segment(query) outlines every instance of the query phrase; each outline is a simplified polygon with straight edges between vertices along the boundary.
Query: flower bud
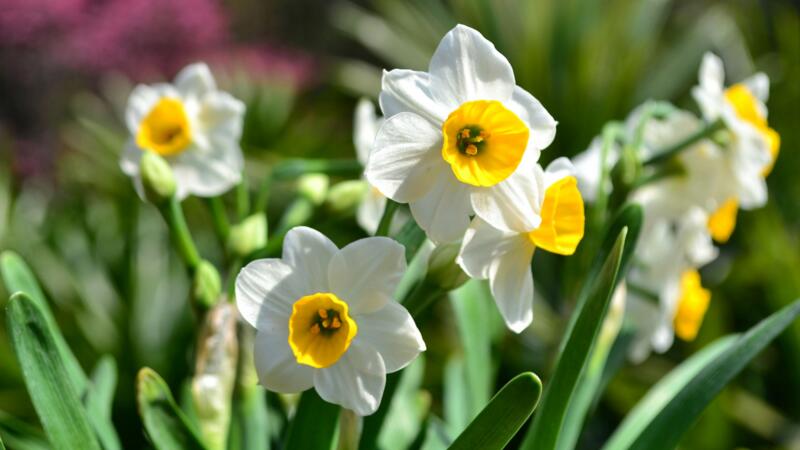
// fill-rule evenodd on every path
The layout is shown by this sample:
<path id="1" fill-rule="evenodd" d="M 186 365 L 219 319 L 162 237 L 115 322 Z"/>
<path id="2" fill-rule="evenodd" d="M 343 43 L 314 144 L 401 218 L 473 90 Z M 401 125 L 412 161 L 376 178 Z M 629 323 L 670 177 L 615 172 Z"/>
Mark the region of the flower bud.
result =
<path id="1" fill-rule="evenodd" d="M 330 188 L 327 195 L 326 204 L 331 211 L 339 213 L 345 213 L 353 210 L 362 200 L 370 188 L 364 180 L 348 180 L 336 184 Z"/>
<path id="2" fill-rule="evenodd" d="M 300 177 L 298 181 L 297 188 L 298 192 L 303 196 L 307 198 L 316 206 L 321 205 L 325 200 L 329 185 L 329 176 L 322 174 L 307 174 Z"/>
<path id="3" fill-rule="evenodd" d="M 241 222 L 231 227 L 228 239 L 228 248 L 235 254 L 239 256 L 245 256 L 265 246 L 267 242 L 267 229 L 268 225 L 265 213 L 257 213 L 246 218 Z"/>
<path id="4" fill-rule="evenodd" d="M 171 168 L 167 162 L 160 156 L 152 152 L 146 151 L 143 155 L 140 162 L 140 168 L 141 178 L 146 198 L 151 202 L 155 204 L 162 203 L 173 196 L 176 190 L 176 182 Z"/>
<path id="5" fill-rule="evenodd" d="M 426 278 L 434 284 L 442 289 L 447 291 L 455 289 L 464 284 L 469 278 L 457 264 L 455 261 L 460 249 L 460 243 L 450 243 L 437 246 L 430 255 L 428 262 L 428 272 Z"/>
<path id="6" fill-rule="evenodd" d="M 192 285 L 192 297 L 196 304 L 204 310 L 209 308 L 217 303 L 221 292 L 221 280 L 218 270 L 209 262 L 203 259 L 196 268 Z"/>
<path id="7" fill-rule="evenodd" d="M 231 416 L 231 402 L 237 368 L 238 346 L 236 327 L 238 312 L 232 303 L 222 302 L 210 310 L 206 316 L 198 341 L 195 371 L 191 386 L 193 398 L 197 413 L 199 427 L 205 442 L 210 450 L 224 450 L 226 445 Z"/>

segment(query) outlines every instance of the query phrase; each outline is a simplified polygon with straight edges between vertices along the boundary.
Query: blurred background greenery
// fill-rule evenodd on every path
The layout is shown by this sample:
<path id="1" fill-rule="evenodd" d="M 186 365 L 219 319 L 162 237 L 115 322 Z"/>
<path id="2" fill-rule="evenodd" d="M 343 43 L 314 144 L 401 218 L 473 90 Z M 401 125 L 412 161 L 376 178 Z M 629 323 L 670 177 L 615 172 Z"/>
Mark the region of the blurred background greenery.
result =
<path id="1" fill-rule="evenodd" d="M 689 95 L 702 54 L 709 49 L 723 56 L 731 83 L 761 69 L 771 77 L 770 125 L 780 133 L 783 148 L 769 180 L 770 200 L 765 208 L 741 213 L 734 236 L 702 276 L 713 292 L 712 305 L 697 341 L 680 344 L 638 366 L 626 364 L 611 378 L 581 438 L 580 448 L 597 448 L 646 390 L 679 362 L 720 335 L 744 330 L 800 294 L 800 2 L 785 0 L 679 1 L 657 0 L 374 0 L 370 1 L 210 0 L 2 0 L 0 10 L 0 248 L 18 251 L 32 266 L 53 303 L 60 326 L 85 369 L 89 370 L 103 353 L 114 355 L 121 370 L 113 417 L 126 448 L 147 447 L 135 409 L 134 377 L 140 366 L 154 367 L 178 393 L 192 366 L 191 350 L 195 323 L 186 301 L 189 282 L 178 258 L 169 248 L 167 230 L 155 209 L 140 202 L 116 161 L 127 135 L 121 119 L 127 95 L 135 83 L 171 78 L 182 65 L 200 59 L 208 61 L 222 85 L 248 104 L 243 141 L 251 186 L 257 186 L 275 162 L 286 157 L 353 158 L 352 111 L 359 96 L 377 97 L 381 68 L 424 69 L 438 41 L 456 22 L 474 26 L 490 39 L 513 64 L 518 84 L 537 96 L 559 122 L 557 140 L 542 156 L 544 161 L 582 151 L 607 121 L 621 118 L 646 99 L 664 99 L 697 111 Z M 493 305 L 467 310 L 453 302 L 441 302 L 421 326 L 430 350 L 408 377 L 419 402 L 405 405 L 404 415 L 428 409 L 449 423 L 460 421 L 447 400 L 463 365 L 480 364 L 492 392 L 521 370 L 534 370 L 546 382 L 554 353 L 570 311 L 575 279 L 563 275 L 561 260 L 537 257 L 533 266 L 538 290 L 534 326 L 518 337 L 496 326 Z M 800 322 L 796 324 L 727 387 L 681 444 L 686 449 L 798 448 L 800 440 Z M 4 326 L 0 324 L 0 435 L 24 436 L 37 422 Z M 364 234 L 354 223 L 352 210 L 325 203 L 313 214 L 313 224 L 341 245 Z M 194 198 L 186 203 L 189 222 L 202 251 L 213 261 L 221 257 L 206 209 Z M 272 230 L 296 195 L 292 182 L 281 182 L 270 191 L 268 215 Z M 492 348 L 471 348 L 472 333 L 486 334 Z M 473 318 L 481 332 L 460 326 Z"/>

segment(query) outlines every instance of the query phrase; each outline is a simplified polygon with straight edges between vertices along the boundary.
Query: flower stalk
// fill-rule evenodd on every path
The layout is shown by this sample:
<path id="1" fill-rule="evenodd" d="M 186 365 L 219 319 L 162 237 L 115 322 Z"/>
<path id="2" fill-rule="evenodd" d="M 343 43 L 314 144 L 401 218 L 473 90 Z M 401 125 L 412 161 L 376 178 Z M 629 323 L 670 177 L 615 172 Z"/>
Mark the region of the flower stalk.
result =
<path id="1" fill-rule="evenodd" d="M 713 136 L 717 132 L 726 128 L 723 121 L 720 117 L 699 130 L 695 133 L 678 142 L 675 144 L 660 151 L 643 163 L 646 166 L 654 165 L 665 161 L 680 153 L 680 152 L 703 139 Z"/>

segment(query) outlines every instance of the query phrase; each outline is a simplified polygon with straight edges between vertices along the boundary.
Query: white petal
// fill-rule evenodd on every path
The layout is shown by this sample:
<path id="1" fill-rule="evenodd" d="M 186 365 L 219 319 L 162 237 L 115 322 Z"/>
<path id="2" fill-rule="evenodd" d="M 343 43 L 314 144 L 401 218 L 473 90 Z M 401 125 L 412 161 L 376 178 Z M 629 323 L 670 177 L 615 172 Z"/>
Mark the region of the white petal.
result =
<path id="1" fill-rule="evenodd" d="M 743 81 L 743 83 L 755 97 L 763 103 L 767 102 L 769 96 L 770 82 L 769 78 L 766 74 L 759 72 Z"/>
<path id="2" fill-rule="evenodd" d="M 184 97 L 194 96 L 201 97 L 205 94 L 216 90 L 216 84 L 209 68 L 205 63 L 195 63 L 186 67 L 179 72 L 175 79 L 175 86 L 180 93 Z"/>
<path id="3" fill-rule="evenodd" d="M 473 189 L 471 195 L 471 203 L 476 214 L 494 227 L 508 231 L 526 232 L 537 228 L 541 223 L 540 210 L 544 192 L 544 180 L 541 168 L 537 165 L 520 164 L 519 168 L 508 178 L 493 186 Z"/>
<path id="4" fill-rule="evenodd" d="M 216 145 L 212 145 L 206 150 L 194 145 L 170 160 L 178 187 L 176 194 L 180 200 L 190 194 L 202 197 L 211 197 L 223 194 L 240 182 L 244 163 L 242 152 L 237 143 L 225 143 L 220 142 Z"/>
<path id="5" fill-rule="evenodd" d="M 511 98 L 506 104 L 507 107 L 529 125 L 530 129 L 529 143 L 527 152 L 532 148 L 538 150 L 546 149 L 553 142 L 556 132 L 557 122 L 537 99 L 520 87 L 516 86 L 514 90 Z"/>
<path id="6" fill-rule="evenodd" d="M 146 199 L 140 173 L 140 162 L 143 152 L 136 144 L 134 139 L 130 138 L 126 144 L 120 157 L 120 167 L 123 172 L 131 178 L 135 189 L 140 198 L 144 201 L 146 201 Z"/>
<path id="7" fill-rule="evenodd" d="M 125 115 L 126 124 L 130 133 L 134 136 L 137 134 L 141 122 L 156 104 L 158 100 L 164 97 L 179 98 L 179 93 L 172 85 L 162 83 L 151 85 L 137 85 L 131 93 L 128 99 Z"/>
<path id="8" fill-rule="evenodd" d="M 236 297 L 237 307 L 244 320 L 252 326 L 262 332 L 277 333 L 281 332 L 288 333 L 288 322 L 294 302 L 303 296 L 310 293 L 306 291 L 303 281 L 302 274 L 294 271 L 289 265 L 278 259 L 260 259 L 250 263 L 239 272 L 236 279 Z"/>
<path id="9" fill-rule="evenodd" d="M 495 100 L 504 101 L 510 98 L 516 85 L 512 67 L 506 58 L 485 38 L 478 31 L 463 25 L 457 25 L 444 36 L 430 62 L 429 69 L 431 77 L 431 93 L 440 103 L 451 106 L 451 110 L 465 102 L 475 100 Z"/>
<path id="10" fill-rule="evenodd" d="M 429 191 L 438 171 L 448 168 L 441 156 L 442 137 L 440 131 L 423 118 L 413 113 L 400 113 L 389 118 L 379 130 L 365 172 L 367 180 L 386 196 L 402 203 L 415 201 Z"/>
<path id="11" fill-rule="evenodd" d="M 329 264 L 328 273 L 329 284 L 331 291 L 347 303 L 352 314 L 363 314 L 375 311 L 383 307 L 390 301 L 397 286 L 406 269 L 406 264 L 404 247 L 392 239 L 385 237 L 372 237 L 358 240 L 344 247 L 333 256 Z"/>
<path id="12" fill-rule="evenodd" d="M 476 216 L 471 223 L 465 234 L 459 254 L 456 261 L 466 274 L 472 278 L 481 279 L 488 279 L 493 262 L 513 247 L 521 243 L 519 239 L 520 234 L 516 232 L 498 230 Z M 532 246 L 529 240 L 525 245 Z"/>
<path id="13" fill-rule="evenodd" d="M 450 112 L 458 106 L 442 104 L 433 98 L 431 91 L 430 78 L 428 73 L 401 69 L 397 69 L 389 71 L 384 71 L 382 81 L 382 88 L 379 98 L 380 107 L 386 119 L 403 112 L 411 112 L 423 117 L 435 125 L 441 125 L 446 119 Z"/>
<path id="14" fill-rule="evenodd" d="M 328 270 L 330 262 L 334 256 L 339 250 L 332 241 L 318 231 L 311 228 L 301 226 L 292 228 L 284 237 L 282 260 L 305 278 L 309 294 L 320 292 L 330 292 L 328 280 Z"/>
<path id="15" fill-rule="evenodd" d="M 254 355 L 255 367 L 260 383 L 269 390 L 281 393 L 294 393 L 306 390 L 314 385 L 314 368 L 297 363 L 289 345 L 287 335 L 274 334 L 259 332 L 255 336 Z"/>
<path id="16" fill-rule="evenodd" d="M 353 138 L 356 151 L 357 159 L 362 165 L 366 165 L 377 133 L 383 121 L 382 118 L 376 116 L 374 104 L 368 98 L 361 98 L 357 104 L 354 115 L 354 134 Z"/>
<path id="17" fill-rule="evenodd" d="M 373 235 L 376 231 L 386 204 L 386 197 L 370 185 L 369 190 L 359 205 L 356 212 L 356 218 L 357 222 L 368 234 Z"/>
<path id="18" fill-rule="evenodd" d="M 337 363 L 332 366 L 318 370 L 314 373 L 314 385 L 321 398 L 331 403 L 337 404 L 353 411 L 362 416 L 369 415 L 376 411 L 381 401 L 385 384 L 386 372 L 383 360 L 377 351 L 369 347 L 353 343 Z"/>
<path id="19" fill-rule="evenodd" d="M 559 157 L 551 162 L 544 171 L 544 183 L 545 189 L 552 185 L 554 183 L 566 177 L 576 175 L 576 168 L 568 158 L 564 157 Z"/>
<path id="20" fill-rule="evenodd" d="M 241 137 L 245 110 L 245 106 L 243 102 L 224 92 L 211 92 L 203 97 L 198 117 L 198 121 L 206 134 L 212 145 L 231 144 L 238 147 Z"/>
<path id="21" fill-rule="evenodd" d="M 470 216 L 472 212 L 468 186 L 461 183 L 457 180 L 451 170 L 447 168 L 436 177 L 434 185 L 426 195 L 414 202 L 409 203 L 412 215 L 422 229 L 426 231 L 427 236 L 436 243 L 442 243 L 460 240 L 469 224 Z"/>
<path id="22" fill-rule="evenodd" d="M 402 369 L 415 359 L 426 347 L 419 330 L 409 312 L 401 305 L 394 301 L 388 301 L 383 308 L 369 314 L 359 316 L 355 318 L 358 328 L 358 333 L 355 339 L 360 342 L 377 350 L 383 359 L 387 373 L 391 373 Z"/>
<path id="23" fill-rule="evenodd" d="M 490 288 L 501 314 L 509 328 L 514 332 L 519 333 L 529 326 L 533 318 L 533 280 L 530 265 L 534 250 L 533 245 L 526 245 L 527 236 L 520 235 L 516 245 L 509 245 L 502 249 L 493 262 L 489 270 Z"/>
<path id="24" fill-rule="evenodd" d="M 699 71 L 699 84 L 702 89 L 712 94 L 721 94 L 724 86 L 724 77 L 725 79 L 724 67 L 721 59 L 710 51 L 704 54 Z"/>

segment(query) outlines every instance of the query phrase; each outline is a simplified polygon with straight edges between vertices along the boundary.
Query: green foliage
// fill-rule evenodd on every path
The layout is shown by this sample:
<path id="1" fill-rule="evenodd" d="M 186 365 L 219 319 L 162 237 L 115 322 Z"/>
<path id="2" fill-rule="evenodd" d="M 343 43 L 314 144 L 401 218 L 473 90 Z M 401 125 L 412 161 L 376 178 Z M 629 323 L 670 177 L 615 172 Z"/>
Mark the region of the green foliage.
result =
<path id="1" fill-rule="evenodd" d="M 302 394 L 294 417 L 287 431 L 285 449 L 290 450 L 331 450 L 335 444 L 335 432 L 338 424 L 340 408 L 321 399 L 314 389 L 306 391 Z"/>
<path id="2" fill-rule="evenodd" d="M 454 450 L 471 449 L 500 450 L 504 448 L 517 432 L 528 418 L 536 407 L 542 390 L 541 380 L 534 374 L 529 372 L 520 374 L 507 383 L 492 399 L 489 403 L 457 438 L 448 449 Z"/>
<path id="3" fill-rule="evenodd" d="M 190 422 L 184 413 L 176 403 L 165 381 L 154 371 L 148 368 L 142 368 L 137 377 L 137 401 L 141 418 L 148 436 L 157 450 L 206 450 L 198 432 Z"/>
<path id="4" fill-rule="evenodd" d="M 52 330 L 36 303 L 23 293 L 16 293 L 9 299 L 7 322 L 15 352 L 23 372 L 28 390 L 51 445 L 58 449 L 71 449 L 80 448 L 88 450 L 100 449 L 86 412 L 81 404 L 78 391 L 70 379 L 63 356 L 56 346 Z"/>

